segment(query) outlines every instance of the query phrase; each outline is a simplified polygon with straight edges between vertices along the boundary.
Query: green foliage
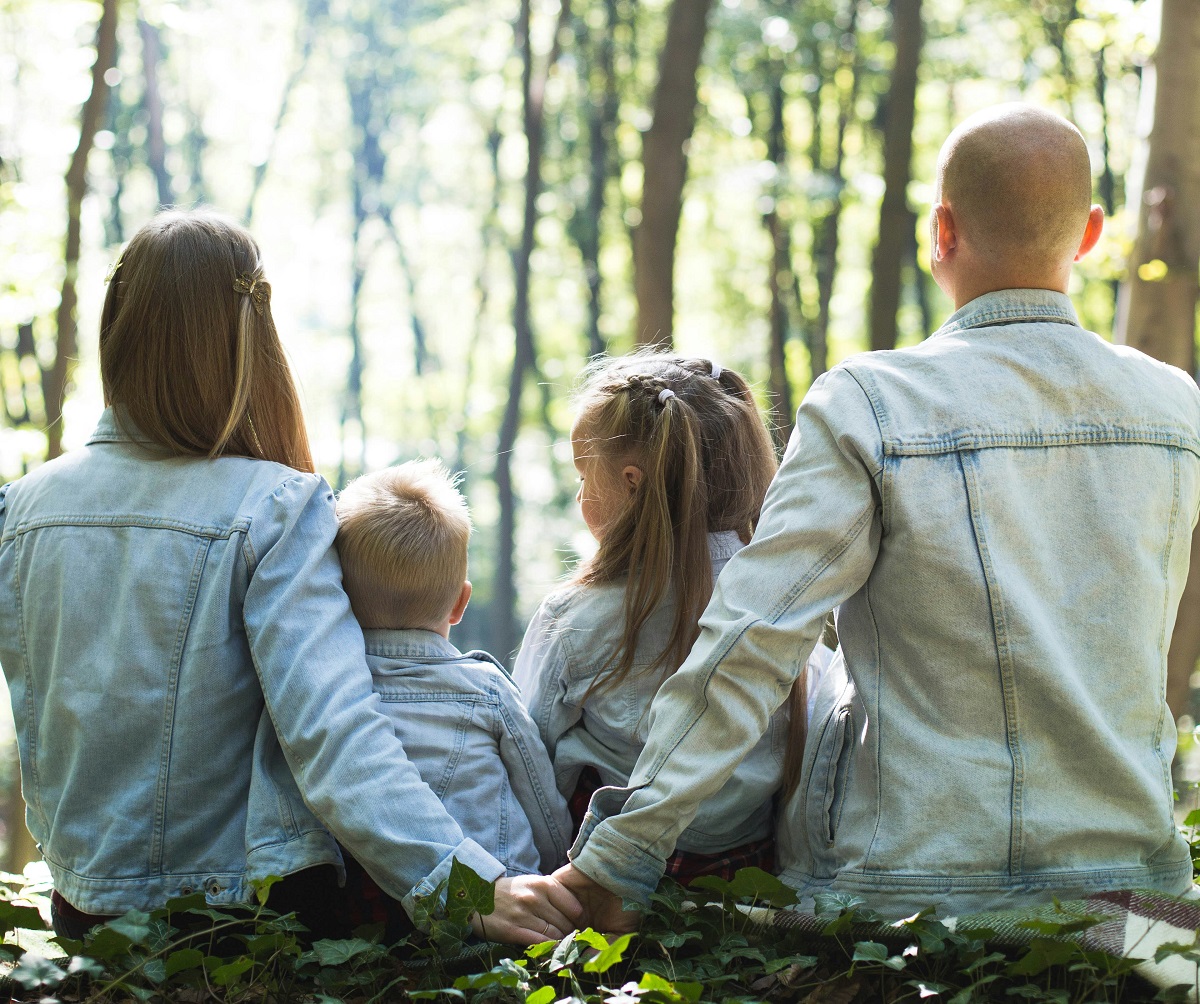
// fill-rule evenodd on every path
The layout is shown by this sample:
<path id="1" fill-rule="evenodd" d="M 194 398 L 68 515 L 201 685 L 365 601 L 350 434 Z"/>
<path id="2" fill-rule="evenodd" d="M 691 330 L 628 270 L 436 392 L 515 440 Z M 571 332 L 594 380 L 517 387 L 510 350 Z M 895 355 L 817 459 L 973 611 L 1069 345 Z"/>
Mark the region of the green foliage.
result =
<path id="1" fill-rule="evenodd" d="M 824 894 L 817 896 L 817 925 L 791 927 L 775 922 L 776 911 L 795 902 L 795 893 L 757 868 L 742 870 L 730 881 L 705 877 L 686 888 L 666 879 L 654 894 L 638 933 L 612 936 L 590 928 L 519 950 L 471 938 L 469 917 L 492 910 L 492 885 L 460 865 L 426 902 L 425 933 L 385 946 L 377 929 L 361 928 L 351 939 L 305 942 L 296 919 L 260 906 L 209 908 L 200 895 L 174 900 L 158 911 L 132 911 L 90 932 L 82 941 L 52 938 L 45 951 L 26 951 L 6 939 L 8 985 L 20 999 L 107 1004 L 123 1001 L 279 1001 L 373 1004 L 401 999 L 539 1004 L 776 1004 L 931 1001 L 949 1004 L 1032 1001 L 1052 1003 L 1183 1001 L 1191 986 L 1156 992 L 1135 975 L 1136 960 L 1087 948 L 1080 936 L 1106 919 L 1058 904 L 1019 924 L 1031 933 L 1029 945 L 1013 949 L 996 945 L 994 932 L 941 921 L 929 909 L 889 924 L 854 897 Z M 14 885 L 0 912 L 26 941 L 44 928 L 34 895 Z M 1200 931 L 1191 941 L 1158 946 L 1155 962 L 1173 958 L 1200 968 Z"/>

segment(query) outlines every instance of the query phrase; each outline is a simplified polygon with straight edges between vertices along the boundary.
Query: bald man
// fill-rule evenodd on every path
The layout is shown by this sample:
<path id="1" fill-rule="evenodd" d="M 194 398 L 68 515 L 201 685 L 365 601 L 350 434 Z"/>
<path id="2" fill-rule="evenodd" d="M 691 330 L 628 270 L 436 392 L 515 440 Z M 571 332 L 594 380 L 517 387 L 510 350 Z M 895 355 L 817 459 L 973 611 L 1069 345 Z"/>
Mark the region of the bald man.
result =
<path id="1" fill-rule="evenodd" d="M 1200 506 L 1200 392 L 1187 374 L 1082 329 L 1066 293 L 1071 265 L 1096 243 L 1103 212 L 1090 204 L 1091 178 L 1085 141 L 1069 122 L 1032 106 L 1005 105 L 968 119 L 949 137 L 941 153 L 932 226 L 933 277 L 956 304 L 951 318 L 919 347 L 856 356 L 819 378 L 808 393 L 753 541 L 723 571 L 690 658 L 659 692 L 651 710 L 649 740 L 627 788 L 600 789 L 561 879 L 581 896 L 597 926 L 630 927 L 638 915 L 621 911 L 620 899 L 645 904 L 678 835 L 766 729 L 818 638 L 825 613 L 835 607 L 844 663 L 818 685 L 801 780 L 779 821 L 780 869 L 808 906 L 822 889 L 858 895 L 886 915 L 903 916 L 935 904 L 943 916 L 1135 887 L 1185 894 L 1193 882 L 1188 847 L 1174 824 L 1170 768 L 1177 734 L 1165 700 L 1166 651 L 1187 572 L 1190 540 Z"/>

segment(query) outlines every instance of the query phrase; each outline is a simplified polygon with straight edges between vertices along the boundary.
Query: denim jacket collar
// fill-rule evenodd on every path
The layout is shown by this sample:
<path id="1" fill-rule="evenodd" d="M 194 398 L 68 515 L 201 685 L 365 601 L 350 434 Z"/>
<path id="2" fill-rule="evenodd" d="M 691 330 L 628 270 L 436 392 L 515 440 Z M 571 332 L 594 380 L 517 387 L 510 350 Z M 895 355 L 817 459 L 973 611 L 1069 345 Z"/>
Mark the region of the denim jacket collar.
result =
<path id="1" fill-rule="evenodd" d="M 102 413 L 95 429 L 85 445 L 92 445 L 100 443 L 129 442 L 137 442 L 148 443 L 152 441 L 138 430 L 126 419 L 124 427 L 118 424 L 112 405 L 106 407 Z"/>
<path id="2" fill-rule="evenodd" d="M 385 658 L 460 659 L 464 656 L 457 647 L 437 632 L 423 629 L 366 629 L 364 633 L 367 654 Z"/>
<path id="3" fill-rule="evenodd" d="M 1073 306 L 1067 294 L 1045 289 L 1008 289 L 986 293 L 973 299 L 953 313 L 932 337 L 959 332 L 969 329 L 992 325 L 1038 322 L 1080 324 Z"/>
<path id="4" fill-rule="evenodd" d="M 731 530 L 727 531 L 709 532 L 708 539 L 710 557 L 714 564 L 727 561 L 744 545 L 737 532 Z"/>

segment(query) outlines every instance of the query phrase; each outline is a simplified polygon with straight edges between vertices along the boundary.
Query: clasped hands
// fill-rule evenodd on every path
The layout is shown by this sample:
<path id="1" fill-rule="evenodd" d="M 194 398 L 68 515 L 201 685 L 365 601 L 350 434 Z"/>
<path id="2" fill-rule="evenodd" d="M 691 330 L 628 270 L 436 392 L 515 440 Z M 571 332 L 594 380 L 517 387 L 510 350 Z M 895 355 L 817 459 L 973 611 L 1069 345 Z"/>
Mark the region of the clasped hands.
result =
<path id="1" fill-rule="evenodd" d="M 635 930 L 640 920 L 639 912 L 623 910 L 621 899 L 568 863 L 549 876 L 526 875 L 498 879 L 495 888 L 495 910 L 486 917 L 473 916 L 471 925 L 477 934 L 489 940 L 522 945 L 563 938 L 573 930 L 589 926 L 602 932 L 623 933 Z"/>

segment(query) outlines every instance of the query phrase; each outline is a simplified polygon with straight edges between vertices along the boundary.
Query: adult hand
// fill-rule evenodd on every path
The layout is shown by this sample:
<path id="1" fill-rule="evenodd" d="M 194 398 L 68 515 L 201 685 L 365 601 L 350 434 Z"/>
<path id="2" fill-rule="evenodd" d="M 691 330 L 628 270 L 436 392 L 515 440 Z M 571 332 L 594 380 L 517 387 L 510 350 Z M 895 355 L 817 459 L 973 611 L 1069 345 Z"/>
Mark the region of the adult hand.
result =
<path id="1" fill-rule="evenodd" d="M 559 881 L 583 906 L 588 924 L 594 928 L 611 933 L 626 933 L 636 930 L 641 920 L 640 911 L 624 911 L 621 899 L 572 865 L 568 863 L 553 873 L 551 877 Z"/>
<path id="2" fill-rule="evenodd" d="M 484 918 L 477 914 L 470 919 L 474 932 L 485 940 L 521 945 L 560 939 L 575 929 L 583 919 L 585 909 L 574 895 L 552 876 L 522 876 L 499 878 L 495 885 L 495 910 Z"/>

